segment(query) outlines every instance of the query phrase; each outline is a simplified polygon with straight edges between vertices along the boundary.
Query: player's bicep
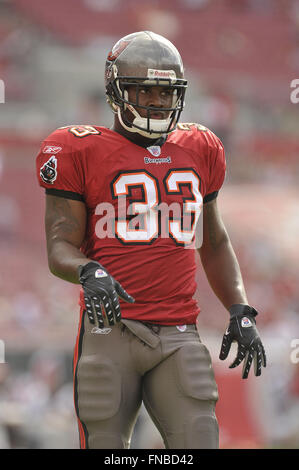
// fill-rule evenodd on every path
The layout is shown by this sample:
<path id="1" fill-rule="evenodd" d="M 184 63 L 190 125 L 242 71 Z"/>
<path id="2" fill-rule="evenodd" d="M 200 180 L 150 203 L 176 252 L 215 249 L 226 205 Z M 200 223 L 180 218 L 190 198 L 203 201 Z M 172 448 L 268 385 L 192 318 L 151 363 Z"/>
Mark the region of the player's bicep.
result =
<path id="1" fill-rule="evenodd" d="M 46 194 L 45 226 L 48 249 L 49 248 L 58 241 L 65 241 L 78 248 L 80 248 L 85 237 L 86 223 L 86 207 L 84 202 Z"/>

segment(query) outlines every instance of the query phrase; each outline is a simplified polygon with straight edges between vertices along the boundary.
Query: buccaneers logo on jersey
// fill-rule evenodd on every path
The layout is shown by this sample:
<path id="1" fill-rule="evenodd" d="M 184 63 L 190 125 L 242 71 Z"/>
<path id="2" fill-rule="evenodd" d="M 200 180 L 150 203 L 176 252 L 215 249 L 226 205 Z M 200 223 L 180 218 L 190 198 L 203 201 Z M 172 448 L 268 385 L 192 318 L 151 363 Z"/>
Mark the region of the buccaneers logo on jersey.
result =
<path id="1" fill-rule="evenodd" d="M 49 160 L 41 167 L 40 171 L 40 175 L 43 181 L 48 184 L 53 184 L 57 177 L 57 160 L 55 156 L 51 156 Z"/>

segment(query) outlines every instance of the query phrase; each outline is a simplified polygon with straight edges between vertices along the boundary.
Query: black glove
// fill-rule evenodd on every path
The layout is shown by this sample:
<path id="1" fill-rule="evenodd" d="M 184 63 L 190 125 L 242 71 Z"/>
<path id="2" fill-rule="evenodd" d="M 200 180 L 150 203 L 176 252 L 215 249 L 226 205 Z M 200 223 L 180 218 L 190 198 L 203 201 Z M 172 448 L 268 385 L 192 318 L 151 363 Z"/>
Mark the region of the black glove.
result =
<path id="1" fill-rule="evenodd" d="M 92 261 L 83 266 L 79 266 L 79 280 L 82 285 L 84 293 L 84 297 L 87 314 L 91 323 L 96 325 L 101 329 L 107 326 L 107 322 L 110 327 L 121 320 L 121 311 L 118 297 L 120 297 L 127 302 L 132 303 L 135 301 L 123 288 L 120 283 L 113 278 L 101 264 L 95 261 Z"/>
<path id="2" fill-rule="evenodd" d="M 230 350 L 232 342 L 236 341 L 238 344 L 238 348 L 237 355 L 234 361 L 229 367 L 233 368 L 237 366 L 244 360 L 243 366 L 242 377 L 245 380 L 248 376 L 253 359 L 254 361 L 254 371 L 256 376 L 260 376 L 262 367 L 266 367 L 266 354 L 257 329 L 255 318 L 258 313 L 254 308 L 247 305 L 235 304 L 229 308 L 231 318 L 230 322 L 225 334 L 224 334 L 219 358 L 222 360 L 226 359 Z"/>

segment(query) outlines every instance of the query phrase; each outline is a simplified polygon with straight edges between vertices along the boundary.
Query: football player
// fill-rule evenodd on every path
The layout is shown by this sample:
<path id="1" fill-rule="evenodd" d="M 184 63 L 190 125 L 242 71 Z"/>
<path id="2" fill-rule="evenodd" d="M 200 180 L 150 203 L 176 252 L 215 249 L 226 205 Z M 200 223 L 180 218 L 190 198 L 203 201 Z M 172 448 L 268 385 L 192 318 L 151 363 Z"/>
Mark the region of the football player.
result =
<path id="1" fill-rule="evenodd" d="M 108 101 L 115 115 L 111 128 L 94 125 L 74 125 L 56 129 L 42 144 L 37 160 L 37 176 L 46 193 L 46 209 L 45 220 L 49 268 L 53 274 L 69 282 L 81 284 L 80 301 L 80 317 L 73 364 L 75 409 L 77 414 L 81 448 L 128 448 L 140 406 L 143 402 L 163 438 L 166 448 L 218 448 L 218 425 L 214 410 L 218 395 L 209 352 L 200 339 L 196 325 L 199 309 L 193 297 L 196 289 L 195 234 L 201 216 L 203 221 L 202 245 L 198 250 L 208 281 L 230 316 L 227 330 L 223 337 L 220 358 L 226 359 L 233 341 L 238 343 L 238 354 L 230 367 L 244 363 L 242 378 L 247 379 L 252 362 L 257 377 L 266 363 L 265 352 L 256 327 L 256 311 L 248 302 L 238 262 L 217 206 L 217 197 L 225 176 L 225 157 L 222 143 L 212 131 L 199 124 L 178 123 L 183 108 L 187 83 L 180 54 L 172 43 L 155 33 L 145 31 L 131 34 L 119 40 L 108 55 L 105 70 L 105 84 Z"/>

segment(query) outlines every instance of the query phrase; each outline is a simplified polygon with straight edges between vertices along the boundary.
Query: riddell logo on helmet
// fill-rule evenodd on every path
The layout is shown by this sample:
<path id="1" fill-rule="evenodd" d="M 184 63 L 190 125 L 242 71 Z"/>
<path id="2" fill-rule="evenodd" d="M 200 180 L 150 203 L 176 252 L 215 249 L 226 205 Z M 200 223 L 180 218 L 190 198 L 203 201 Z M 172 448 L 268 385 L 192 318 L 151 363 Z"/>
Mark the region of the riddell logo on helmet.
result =
<path id="1" fill-rule="evenodd" d="M 176 80 L 176 74 L 174 70 L 162 70 L 152 69 L 148 69 L 148 72 L 147 77 L 150 78 L 161 78 L 167 79 Z"/>

